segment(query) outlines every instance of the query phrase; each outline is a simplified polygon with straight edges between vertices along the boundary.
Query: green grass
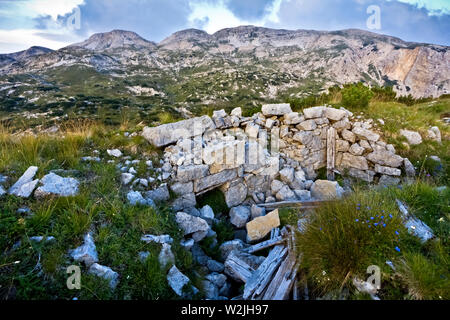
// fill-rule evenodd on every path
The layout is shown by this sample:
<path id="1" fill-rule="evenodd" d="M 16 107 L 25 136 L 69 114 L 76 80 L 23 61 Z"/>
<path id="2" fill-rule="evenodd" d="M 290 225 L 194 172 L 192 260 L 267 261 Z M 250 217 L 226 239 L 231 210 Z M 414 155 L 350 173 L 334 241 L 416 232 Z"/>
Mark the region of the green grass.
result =
<path id="1" fill-rule="evenodd" d="M 327 292 L 348 286 L 354 276 L 366 279 L 366 268 L 371 265 L 377 265 L 381 268 L 384 280 L 382 294 L 395 299 L 435 299 L 439 296 L 448 298 L 450 293 L 448 264 L 449 260 L 448 246 L 449 214 L 449 191 L 441 194 L 426 182 L 419 182 L 402 188 L 389 188 L 373 190 L 360 189 L 342 201 L 329 203 L 316 210 L 304 234 L 298 235 L 297 240 L 298 251 L 303 253 L 302 269 L 306 272 L 307 279 L 312 284 L 315 294 L 319 296 Z M 406 232 L 394 199 L 400 199 L 409 205 L 412 213 L 429 225 L 438 239 L 436 245 L 432 240 L 422 245 L 419 240 Z M 391 279 L 394 275 L 392 270 L 384 263 L 390 259 L 399 268 L 397 278 Z M 410 295 L 404 294 L 410 290 Z M 434 285 L 439 281 L 439 286 Z"/>
<path id="2" fill-rule="evenodd" d="M 0 156 L 0 172 L 9 176 L 13 182 L 30 164 L 39 166 L 38 176 L 42 176 L 52 169 L 75 169 L 79 172 L 76 177 L 81 181 L 79 196 L 64 198 L 52 198 L 38 201 L 5 196 L 0 199 L 0 281 L 0 299 L 70 299 L 75 296 L 81 299 L 177 299 L 176 295 L 168 286 L 166 278 L 167 270 L 160 267 L 158 260 L 160 246 L 147 244 L 139 239 L 145 234 L 169 234 L 175 239 L 172 249 L 175 255 L 177 268 L 197 282 L 197 275 L 193 273 L 192 255 L 179 245 L 182 235 L 170 211 L 164 206 L 154 209 L 146 207 L 128 205 L 119 180 L 115 164 L 99 163 L 84 163 L 79 161 L 80 156 L 89 155 L 96 148 L 104 158 L 107 149 L 119 147 L 125 154 L 142 157 L 158 157 L 158 151 L 143 141 L 142 137 L 125 138 L 116 131 L 106 130 L 102 127 L 90 126 L 76 130 L 67 130 L 56 137 L 42 135 L 37 137 L 14 137 L 4 130 L 0 134 L 1 151 Z M 66 268 L 74 263 L 67 253 L 82 243 L 84 233 L 92 231 L 101 263 L 108 266 L 120 274 L 120 281 L 116 291 L 111 291 L 106 281 L 88 274 L 86 268 L 82 266 L 82 290 L 72 292 L 66 288 Z M 54 236 L 57 240 L 47 243 L 31 243 L 29 238 L 36 235 Z M 16 213 L 18 208 L 28 206 L 33 214 L 29 216 Z M 150 251 L 150 256 L 145 262 L 141 262 L 138 255 L 140 251 Z M 20 240 L 21 246 L 12 249 Z"/>

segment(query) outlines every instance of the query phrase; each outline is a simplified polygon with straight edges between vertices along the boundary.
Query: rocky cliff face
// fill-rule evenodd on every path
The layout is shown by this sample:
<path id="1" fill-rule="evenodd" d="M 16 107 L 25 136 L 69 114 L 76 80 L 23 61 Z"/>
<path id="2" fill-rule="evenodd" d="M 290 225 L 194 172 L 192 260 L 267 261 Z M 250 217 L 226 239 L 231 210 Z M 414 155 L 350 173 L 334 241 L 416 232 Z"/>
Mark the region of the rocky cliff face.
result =
<path id="1" fill-rule="evenodd" d="M 158 44 L 146 40 L 134 33 L 116 30 L 108 33 L 94 35 L 85 41 L 54 52 L 41 51 L 18 60 L 9 55 L 0 55 L 0 74 L 43 73 L 58 68 L 82 64 L 111 75 L 113 81 L 119 69 L 121 77 L 139 75 L 151 78 L 156 74 L 167 73 L 179 83 L 190 83 L 194 78 L 210 82 L 210 89 L 202 92 L 200 84 L 192 84 L 192 88 L 198 88 L 191 98 L 204 103 L 216 99 L 227 100 L 224 90 L 248 90 L 263 99 L 273 99 L 281 94 L 296 96 L 321 92 L 333 85 L 361 81 L 371 85 L 394 85 L 394 89 L 401 95 L 411 94 L 415 97 L 439 96 L 450 92 L 450 47 L 405 42 L 400 39 L 359 30 L 348 30 L 332 32 L 278 30 L 248 26 L 225 29 L 210 35 L 203 31 L 192 29 L 177 32 Z M 258 80 L 251 88 L 247 80 Z"/>

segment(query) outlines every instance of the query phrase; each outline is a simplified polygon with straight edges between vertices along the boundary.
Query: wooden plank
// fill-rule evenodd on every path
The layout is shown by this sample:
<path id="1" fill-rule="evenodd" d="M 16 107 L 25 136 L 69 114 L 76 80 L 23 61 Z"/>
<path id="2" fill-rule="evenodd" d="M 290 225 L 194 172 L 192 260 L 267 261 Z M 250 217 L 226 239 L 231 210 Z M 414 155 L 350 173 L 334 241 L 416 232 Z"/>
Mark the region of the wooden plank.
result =
<path id="1" fill-rule="evenodd" d="M 245 252 L 252 254 L 259 251 L 278 245 L 283 243 L 286 241 L 280 236 L 276 237 L 278 238 L 271 239 L 254 245 L 243 250 Z"/>
<path id="2" fill-rule="evenodd" d="M 225 273 L 232 278 L 237 281 L 241 281 L 245 284 L 250 279 L 255 270 L 251 267 L 245 262 L 235 255 L 233 251 L 228 255 L 224 265 L 225 267 Z"/>
<path id="3" fill-rule="evenodd" d="M 281 264 L 278 270 L 270 283 L 267 288 L 261 300 L 287 300 L 293 287 L 297 272 L 297 265 L 296 259 L 294 255 L 290 254 L 284 260 Z"/>
<path id="4" fill-rule="evenodd" d="M 243 298 L 248 299 L 255 295 L 257 296 L 261 294 L 269 283 L 274 273 L 277 269 L 287 254 L 288 250 L 283 246 L 279 245 L 272 249 L 268 256 L 265 260 L 247 281 L 244 290 Z"/>
<path id="5" fill-rule="evenodd" d="M 334 170 L 335 166 L 336 146 L 336 129 L 332 127 L 328 129 L 327 134 L 327 179 L 331 181 L 335 181 L 335 177 Z"/>

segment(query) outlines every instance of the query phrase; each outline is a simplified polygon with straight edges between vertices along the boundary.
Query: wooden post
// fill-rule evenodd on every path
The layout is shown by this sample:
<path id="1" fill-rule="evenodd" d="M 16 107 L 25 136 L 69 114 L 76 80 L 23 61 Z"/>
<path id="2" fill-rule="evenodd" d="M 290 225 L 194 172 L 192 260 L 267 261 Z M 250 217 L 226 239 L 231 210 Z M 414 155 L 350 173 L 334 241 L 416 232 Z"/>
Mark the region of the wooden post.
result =
<path id="1" fill-rule="evenodd" d="M 335 181 L 335 173 L 334 175 L 335 164 L 336 142 L 336 129 L 332 127 L 328 129 L 327 134 L 327 179 L 331 181 Z"/>

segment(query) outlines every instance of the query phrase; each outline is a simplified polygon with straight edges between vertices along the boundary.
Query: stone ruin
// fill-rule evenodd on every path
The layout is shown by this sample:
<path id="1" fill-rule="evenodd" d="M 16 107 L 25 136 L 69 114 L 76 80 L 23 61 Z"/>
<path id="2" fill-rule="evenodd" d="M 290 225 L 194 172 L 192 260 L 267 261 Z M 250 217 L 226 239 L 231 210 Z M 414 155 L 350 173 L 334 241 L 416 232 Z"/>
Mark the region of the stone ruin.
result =
<path id="1" fill-rule="evenodd" d="M 402 180 L 415 176 L 415 169 L 409 160 L 396 154 L 394 146 L 382 141 L 382 134 L 375 129 L 373 120 L 363 121 L 344 108 L 339 109 L 323 106 L 305 109 L 301 112 L 293 112 L 289 104 L 271 104 L 262 106 L 262 112 L 249 117 L 242 116 L 241 108 L 235 108 L 229 116 L 224 110 L 215 111 L 212 117 L 204 116 L 164 125 L 144 128 L 143 135 L 149 142 L 158 147 L 165 147 L 163 171 L 173 192 L 179 197 L 172 206 L 176 212 L 196 205 L 196 197 L 213 189 L 220 188 L 224 194 L 227 205 L 231 208 L 242 205 L 254 205 L 284 201 L 297 201 L 320 200 L 341 196 L 344 191 L 337 182 L 322 180 L 314 181 L 318 176 L 318 169 L 326 168 L 328 180 L 333 180 L 336 173 L 351 178 L 382 185 L 399 184 Z"/>

